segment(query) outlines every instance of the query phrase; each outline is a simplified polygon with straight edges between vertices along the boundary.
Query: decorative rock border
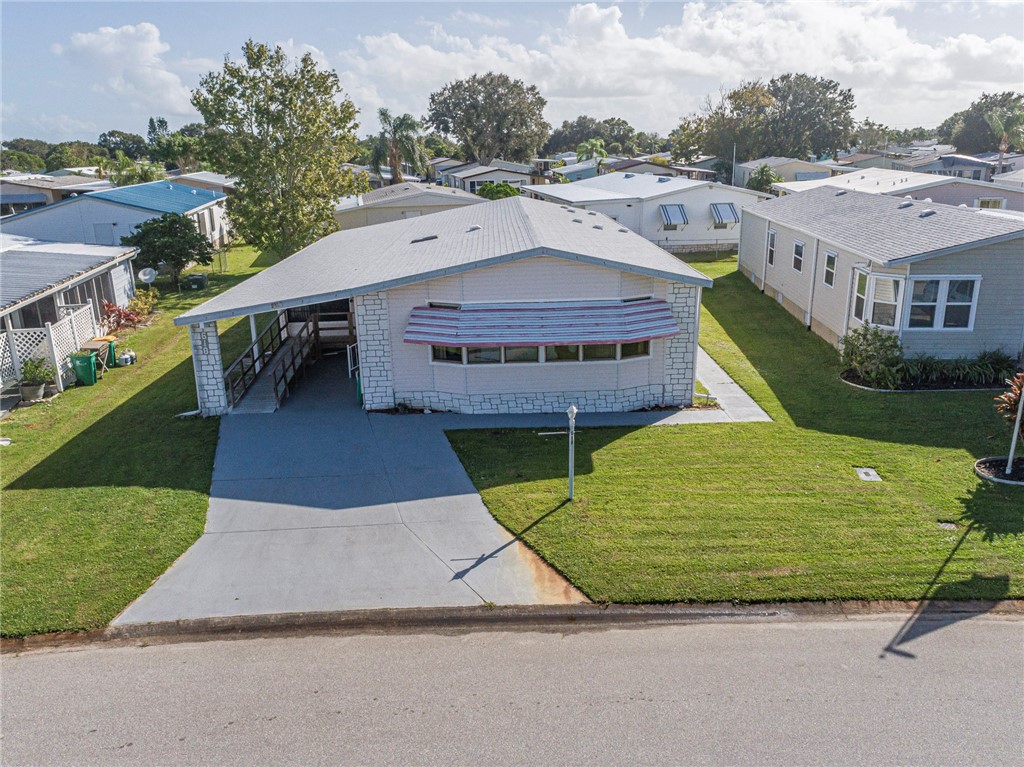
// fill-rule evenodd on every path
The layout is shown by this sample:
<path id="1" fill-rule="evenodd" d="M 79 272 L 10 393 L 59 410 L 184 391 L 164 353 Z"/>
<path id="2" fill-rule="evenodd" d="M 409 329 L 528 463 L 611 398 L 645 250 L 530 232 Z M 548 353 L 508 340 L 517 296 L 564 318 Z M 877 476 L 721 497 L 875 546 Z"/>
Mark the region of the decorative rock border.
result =
<path id="1" fill-rule="evenodd" d="M 992 456 L 980 459 L 974 463 L 974 471 L 978 477 L 990 482 L 1013 486 L 1024 487 L 1024 480 L 1020 480 L 1004 479 L 992 476 L 984 473 L 980 470 L 978 465 L 985 461 L 999 460 L 1004 463 L 1008 460 L 1008 456 Z M 1015 462 L 1022 459 L 1018 457 Z"/>
<path id="2" fill-rule="evenodd" d="M 954 393 L 977 392 L 991 392 L 1004 391 L 1006 386 L 996 387 L 966 388 L 944 389 L 901 389 L 897 390 L 889 389 L 881 389 L 869 387 L 854 383 L 845 379 L 841 375 L 837 377 L 841 382 L 851 387 L 861 390 L 874 393 L 897 393 L 901 394 L 906 393 L 910 394 L 915 393 Z"/>

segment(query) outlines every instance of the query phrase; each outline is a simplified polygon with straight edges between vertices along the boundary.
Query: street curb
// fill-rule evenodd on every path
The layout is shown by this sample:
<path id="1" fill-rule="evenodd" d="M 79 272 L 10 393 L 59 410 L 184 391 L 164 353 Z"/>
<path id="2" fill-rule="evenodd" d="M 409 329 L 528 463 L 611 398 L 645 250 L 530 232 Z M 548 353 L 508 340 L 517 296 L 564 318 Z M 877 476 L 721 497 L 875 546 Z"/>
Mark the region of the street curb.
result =
<path id="1" fill-rule="evenodd" d="M 880 615 L 911 616 L 920 611 L 919 620 L 947 620 L 952 616 L 1024 616 L 1024 600 L 916 601 L 879 601 L 836 601 L 738 605 L 730 603 L 645 605 L 593 604 L 380 609 L 224 617 L 114 626 L 83 632 L 63 632 L 0 640 L 0 653 L 9 654 L 100 645 L 123 646 L 323 634 L 467 633 L 477 631 L 587 631 L 658 625 L 785 622 L 862 619 Z"/>

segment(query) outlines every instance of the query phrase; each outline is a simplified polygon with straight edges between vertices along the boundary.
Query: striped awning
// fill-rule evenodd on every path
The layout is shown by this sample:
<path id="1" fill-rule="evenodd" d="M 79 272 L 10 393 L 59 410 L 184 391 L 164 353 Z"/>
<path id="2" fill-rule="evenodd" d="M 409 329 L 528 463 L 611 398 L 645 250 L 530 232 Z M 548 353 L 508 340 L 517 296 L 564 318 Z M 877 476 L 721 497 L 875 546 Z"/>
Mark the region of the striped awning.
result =
<path id="1" fill-rule="evenodd" d="M 675 205 L 659 205 L 664 225 L 684 225 L 688 224 L 688 219 L 683 205 L 679 204 Z"/>
<path id="2" fill-rule="evenodd" d="M 405 343 L 463 347 L 529 346 L 627 343 L 673 336 L 680 332 L 668 302 L 656 299 L 644 299 L 630 302 L 586 302 L 495 304 L 477 304 L 458 308 L 440 307 L 417 307 L 412 310 L 404 338 Z"/>
<path id="3" fill-rule="evenodd" d="M 740 223 L 740 219 L 739 215 L 733 203 L 711 203 L 711 210 L 716 224 Z"/>

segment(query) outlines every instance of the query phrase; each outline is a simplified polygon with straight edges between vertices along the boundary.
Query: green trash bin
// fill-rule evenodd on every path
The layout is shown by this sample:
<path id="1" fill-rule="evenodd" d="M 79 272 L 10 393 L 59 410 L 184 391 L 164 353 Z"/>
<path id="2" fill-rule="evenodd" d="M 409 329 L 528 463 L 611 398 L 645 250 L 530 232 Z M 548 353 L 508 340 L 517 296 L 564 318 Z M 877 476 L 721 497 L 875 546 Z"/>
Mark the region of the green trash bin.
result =
<path id="1" fill-rule="evenodd" d="M 97 379 L 97 367 L 96 352 L 87 352 L 75 354 L 69 356 L 72 366 L 79 384 L 90 386 L 95 384 Z"/>

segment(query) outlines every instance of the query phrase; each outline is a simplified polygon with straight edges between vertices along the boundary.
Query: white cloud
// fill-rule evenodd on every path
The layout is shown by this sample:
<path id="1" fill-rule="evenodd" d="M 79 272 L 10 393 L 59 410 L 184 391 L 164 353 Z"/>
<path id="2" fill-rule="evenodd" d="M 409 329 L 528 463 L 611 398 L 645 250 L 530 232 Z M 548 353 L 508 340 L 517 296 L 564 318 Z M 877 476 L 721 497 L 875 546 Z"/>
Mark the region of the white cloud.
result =
<path id="1" fill-rule="evenodd" d="M 280 47 L 286 55 L 291 59 L 299 59 L 306 54 L 310 54 L 317 66 L 322 69 L 329 68 L 329 64 L 326 54 L 320 49 L 310 44 L 302 43 L 296 43 L 292 37 L 284 41 L 279 41 L 274 44 Z"/>
<path id="2" fill-rule="evenodd" d="M 623 116 L 639 129 L 669 131 L 681 115 L 695 110 L 705 94 L 716 92 L 720 83 L 730 88 L 745 79 L 768 78 L 790 71 L 832 78 L 854 91 L 858 114 L 893 124 L 934 125 L 984 92 L 1020 88 L 1023 42 L 1011 26 L 986 37 L 959 33 L 925 40 L 896 17 L 911 18 L 922 10 L 901 0 L 867 3 L 857 2 L 811 3 L 794 0 L 765 4 L 747 1 L 725 4 L 696 2 L 683 6 L 678 21 L 641 35 L 627 30 L 619 7 L 580 3 L 568 9 L 562 25 L 526 44 L 494 31 L 470 37 L 450 34 L 441 23 L 426 24 L 425 39 L 412 39 L 392 32 L 359 37 L 359 47 L 341 52 L 335 60 L 345 88 L 362 111 L 365 124 L 380 105 L 418 115 L 426 112 L 428 95 L 448 81 L 493 69 L 537 85 L 548 100 L 547 117 L 554 125 L 583 113 L 598 117 Z"/>
<path id="3" fill-rule="evenodd" d="M 466 23 L 482 27 L 486 27 L 494 29 L 511 27 L 511 22 L 503 18 L 498 18 L 475 12 L 468 12 L 460 9 L 448 18 L 453 21 Z"/>
<path id="4" fill-rule="evenodd" d="M 42 135 L 60 140 L 72 140 L 85 135 L 96 134 L 98 129 L 96 123 L 88 120 L 81 120 L 66 114 L 53 115 L 46 113 L 38 113 L 31 116 L 26 122 L 32 126 Z"/>
<path id="5" fill-rule="evenodd" d="M 190 103 L 190 92 L 177 73 L 170 70 L 162 57 L 171 47 L 161 40 L 160 31 L 153 23 L 142 23 L 117 27 L 101 27 L 95 31 L 72 33 L 69 44 L 52 46 L 52 51 L 79 66 L 94 68 L 96 80 L 91 88 L 96 92 L 110 94 L 129 101 L 133 106 L 159 114 L 174 115 L 190 115 L 195 113 Z"/>

